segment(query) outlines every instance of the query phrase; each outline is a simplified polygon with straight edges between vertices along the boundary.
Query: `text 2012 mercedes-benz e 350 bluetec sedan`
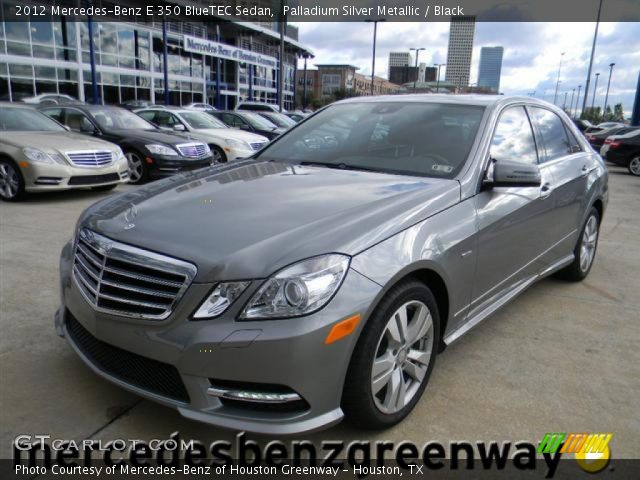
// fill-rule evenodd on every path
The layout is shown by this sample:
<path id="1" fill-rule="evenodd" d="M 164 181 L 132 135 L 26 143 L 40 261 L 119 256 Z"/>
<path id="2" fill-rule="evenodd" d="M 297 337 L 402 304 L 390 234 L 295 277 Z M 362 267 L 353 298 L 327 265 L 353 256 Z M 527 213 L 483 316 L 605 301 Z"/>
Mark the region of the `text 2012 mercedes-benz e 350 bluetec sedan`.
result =
<path id="1" fill-rule="evenodd" d="M 401 421 L 421 399 L 438 352 L 536 281 L 555 272 L 573 281 L 588 275 L 595 257 L 599 227 L 608 200 L 607 175 L 603 162 L 562 111 L 552 105 L 528 98 L 429 95 L 358 98 L 334 103 L 293 128 L 248 160 L 187 173 L 100 201 L 81 214 L 75 236 L 64 248 L 61 259 L 62 305 L 56 317 L 57 329 L 94 371 L 122 387 L 175 408 L 186 417 L 221 426 L 273 434 L 295 433 L 325 427 L 346 418 L 363 427 L 384 428 Z"/>

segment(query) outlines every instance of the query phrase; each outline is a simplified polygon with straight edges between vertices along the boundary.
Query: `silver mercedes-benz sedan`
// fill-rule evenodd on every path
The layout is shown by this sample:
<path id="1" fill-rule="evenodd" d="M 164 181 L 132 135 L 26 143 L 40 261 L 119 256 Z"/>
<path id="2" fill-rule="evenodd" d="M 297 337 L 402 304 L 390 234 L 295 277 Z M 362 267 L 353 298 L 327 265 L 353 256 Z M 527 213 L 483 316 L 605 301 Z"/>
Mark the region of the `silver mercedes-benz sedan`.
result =
<path id="1" fill-rule="evenodd" d="M 78 221 L 75 236 L 64 248 L 61 258 L 61 307 L 56 316 L 57 330 L 96 373 L 130 391 L 178 409 L 185 417 L 225 427 L 274 434 L 297 433 L 330 426 L 345 417 L 364 428 L 386 428 L 403 420 L 422 397 L 438 353 L 540 278 L 555 273 L 575 282 L 587 277 L 595 257 L 599 228 L 608 200 L 606 167 L 561 109 L 527 97 L 422 95 L 360 98 L 334 103 L 303 121 L 249 159 L 187 173 L 104 199 L 87 209 Z"/>

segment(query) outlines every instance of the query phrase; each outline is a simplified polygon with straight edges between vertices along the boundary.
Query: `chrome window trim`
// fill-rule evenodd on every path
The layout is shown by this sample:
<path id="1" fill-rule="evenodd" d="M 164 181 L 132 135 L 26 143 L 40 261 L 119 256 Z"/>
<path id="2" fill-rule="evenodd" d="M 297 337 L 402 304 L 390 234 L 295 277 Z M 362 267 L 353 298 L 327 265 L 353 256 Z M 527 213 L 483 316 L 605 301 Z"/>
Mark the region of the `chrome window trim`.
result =
<path id="1" fill-rule="evenodd" d="M 96 300 L 92 299 L 84 290 L 86 288 L 76 272 L 75 262 L 77 257 L 77 252 L 80 247 L 80 242 L 76 240 L 74 248 L 74 266 L 72 270 L 72 276 L 78 290 L 95 311 L 108 314 L 131 318 L 150 320 L 163 320 L 170 316 L 178 303 L 195 278 L 198 269 L 194 264 L 129 245 L 112 240 L 83 227 L 77 235 L 106 258 L 100 268 Z M 108 298 L 108 295 L 99 293 L 103 274 L 107 257 L 113 259 L 174 274 L 184 275 L 185 279 L 171 304 L 167 307 L 165 312 L 157 315 L 136 313 L 112 309 L 98 306 L 98 296 Z M 171 283 L 168 279 L 166 282 Z"/>

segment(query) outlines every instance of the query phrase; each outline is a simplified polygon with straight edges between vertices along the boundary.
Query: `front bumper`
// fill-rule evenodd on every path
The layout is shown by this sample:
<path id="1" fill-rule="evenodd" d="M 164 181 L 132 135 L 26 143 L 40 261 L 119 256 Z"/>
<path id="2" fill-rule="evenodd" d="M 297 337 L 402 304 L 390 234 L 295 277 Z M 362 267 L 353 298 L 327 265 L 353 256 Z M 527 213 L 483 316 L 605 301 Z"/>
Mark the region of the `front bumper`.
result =
<path id="1" fill-rule="evenodd" d="M 65 336 L 79 355 L 95 372 L 122 387 L 147 398 L 175 408 L 185 417 L 223 427 L 273 435 L 301 433 L 324 428 L 340 421 L 343 417 L 340 402 L 347 369 L 356 341 L 369 313 L 370 306 L 381 289 L 378 285 L 353 270 L 349 271 L 339 291 L 327 306 L 318 313 L 301 318 L 264 321 L 236 321 L 236 315 L 262 282 L 255 281 L 223 316 L 208 321 L 191 321 L 191 315 L 210 292 L 213 284 L 193 283 L 168 318 L 160 321 L 134 319 L 98 312 L 83 297 L 71 276 L 72 248 L 69 243 L 63 251 L 60 264 L 62 307 L 56 315 L 56 329 L 60 335 Z M 165 394 L 165 390 L 148 388 L 147 378 L 133 382 L 131 372 L 110 370 L 90 351 L 96 342 L 109 352 L 120 353 L 119 362 L 133 354 L 131 368 L 137 368 L 135 362 L 156 362 L 154 368 L 145 368 L 145 372 L 163 371 L 162 382 L 171 383 L 167 371 L 175 372 L 187 396 Z M 271 391 L 276 388 L 297 394 L 303 401 L 297 408 L 273 408 L 249 401 L 228 401 L 213 393 L 211 389 L 227 388 L 231 383 L 234 390 Z M 363 316 L 355 333 L 329 345 L 323 343 L 334 323 L 357 313 Z"/>
<path id="2" fill-rule="evenodd" d="M 212 165 L 213 159 L 212 153 L 197 159 L 179 156 L 166 156 L 154 154 L 146 154 L 145 160 L 149 168 L 149 173 L 151 177 L 164 177 L 183 172 L 194 170 Z"/>
<path id="3" fill-rule="evenodd" d="M 98 168 L 85 168 L 68 165 L 50 164 L 38 164 L 27 161 L 19 163 L 21 172 L 25 181 L 25 191 L 30 192 L 64 190 L 68 189 L 107 185 L 126 182 L 128 178 L 128 167 L 126 162 L 117 162 L 110 165 Z"/>

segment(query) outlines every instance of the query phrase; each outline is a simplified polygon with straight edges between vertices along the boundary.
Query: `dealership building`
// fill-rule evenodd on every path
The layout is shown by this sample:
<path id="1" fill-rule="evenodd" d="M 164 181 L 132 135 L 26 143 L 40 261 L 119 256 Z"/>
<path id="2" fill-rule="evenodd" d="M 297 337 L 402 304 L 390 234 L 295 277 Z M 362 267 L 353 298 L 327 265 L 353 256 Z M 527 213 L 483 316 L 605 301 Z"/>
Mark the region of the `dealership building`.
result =
<path id="1" fill-rule="evenodd" d="M 90 103 L 97 93 L 97 103 L 116 104 L 131 100 L 147 100 L 154 103 L 180 105 L 203 101 L 221 108 L 231 108 L 244 99 L 278 104 L 278 83 L 280 71 L 280 24 L 276 22 L 222 21 L 217 17 L 165 17 L 165 22 L 160 18 L 135 17 L 126 22 L 109 22 L 93 17 L 31 17 L 31 21 L 15 21 L 17 6 L 45 5 L 37 1 L 0 0 L 0 100 L 15 101 L 25 97 L 47 93 L 67 94 Z M 299 57 L 313 57 L 312 52 L 297 40 L 297 28 L 286 26 L 284 47 L 283 103 L 285 108 L 294 108 L 296 63 Z M 63 0 L 55 4 L 69 6 L 87 6 L 85 1 Z M 176 1 L 164 4 L 203 6 L 203 1 Z M 243 5 L 264 4 L 266 0 L 243 0 Z M 112 7 L 115 2 L 98 2 L 103 7 Z M 128 1 L 119 1 L 118 6 L 126 5 Z"/>

